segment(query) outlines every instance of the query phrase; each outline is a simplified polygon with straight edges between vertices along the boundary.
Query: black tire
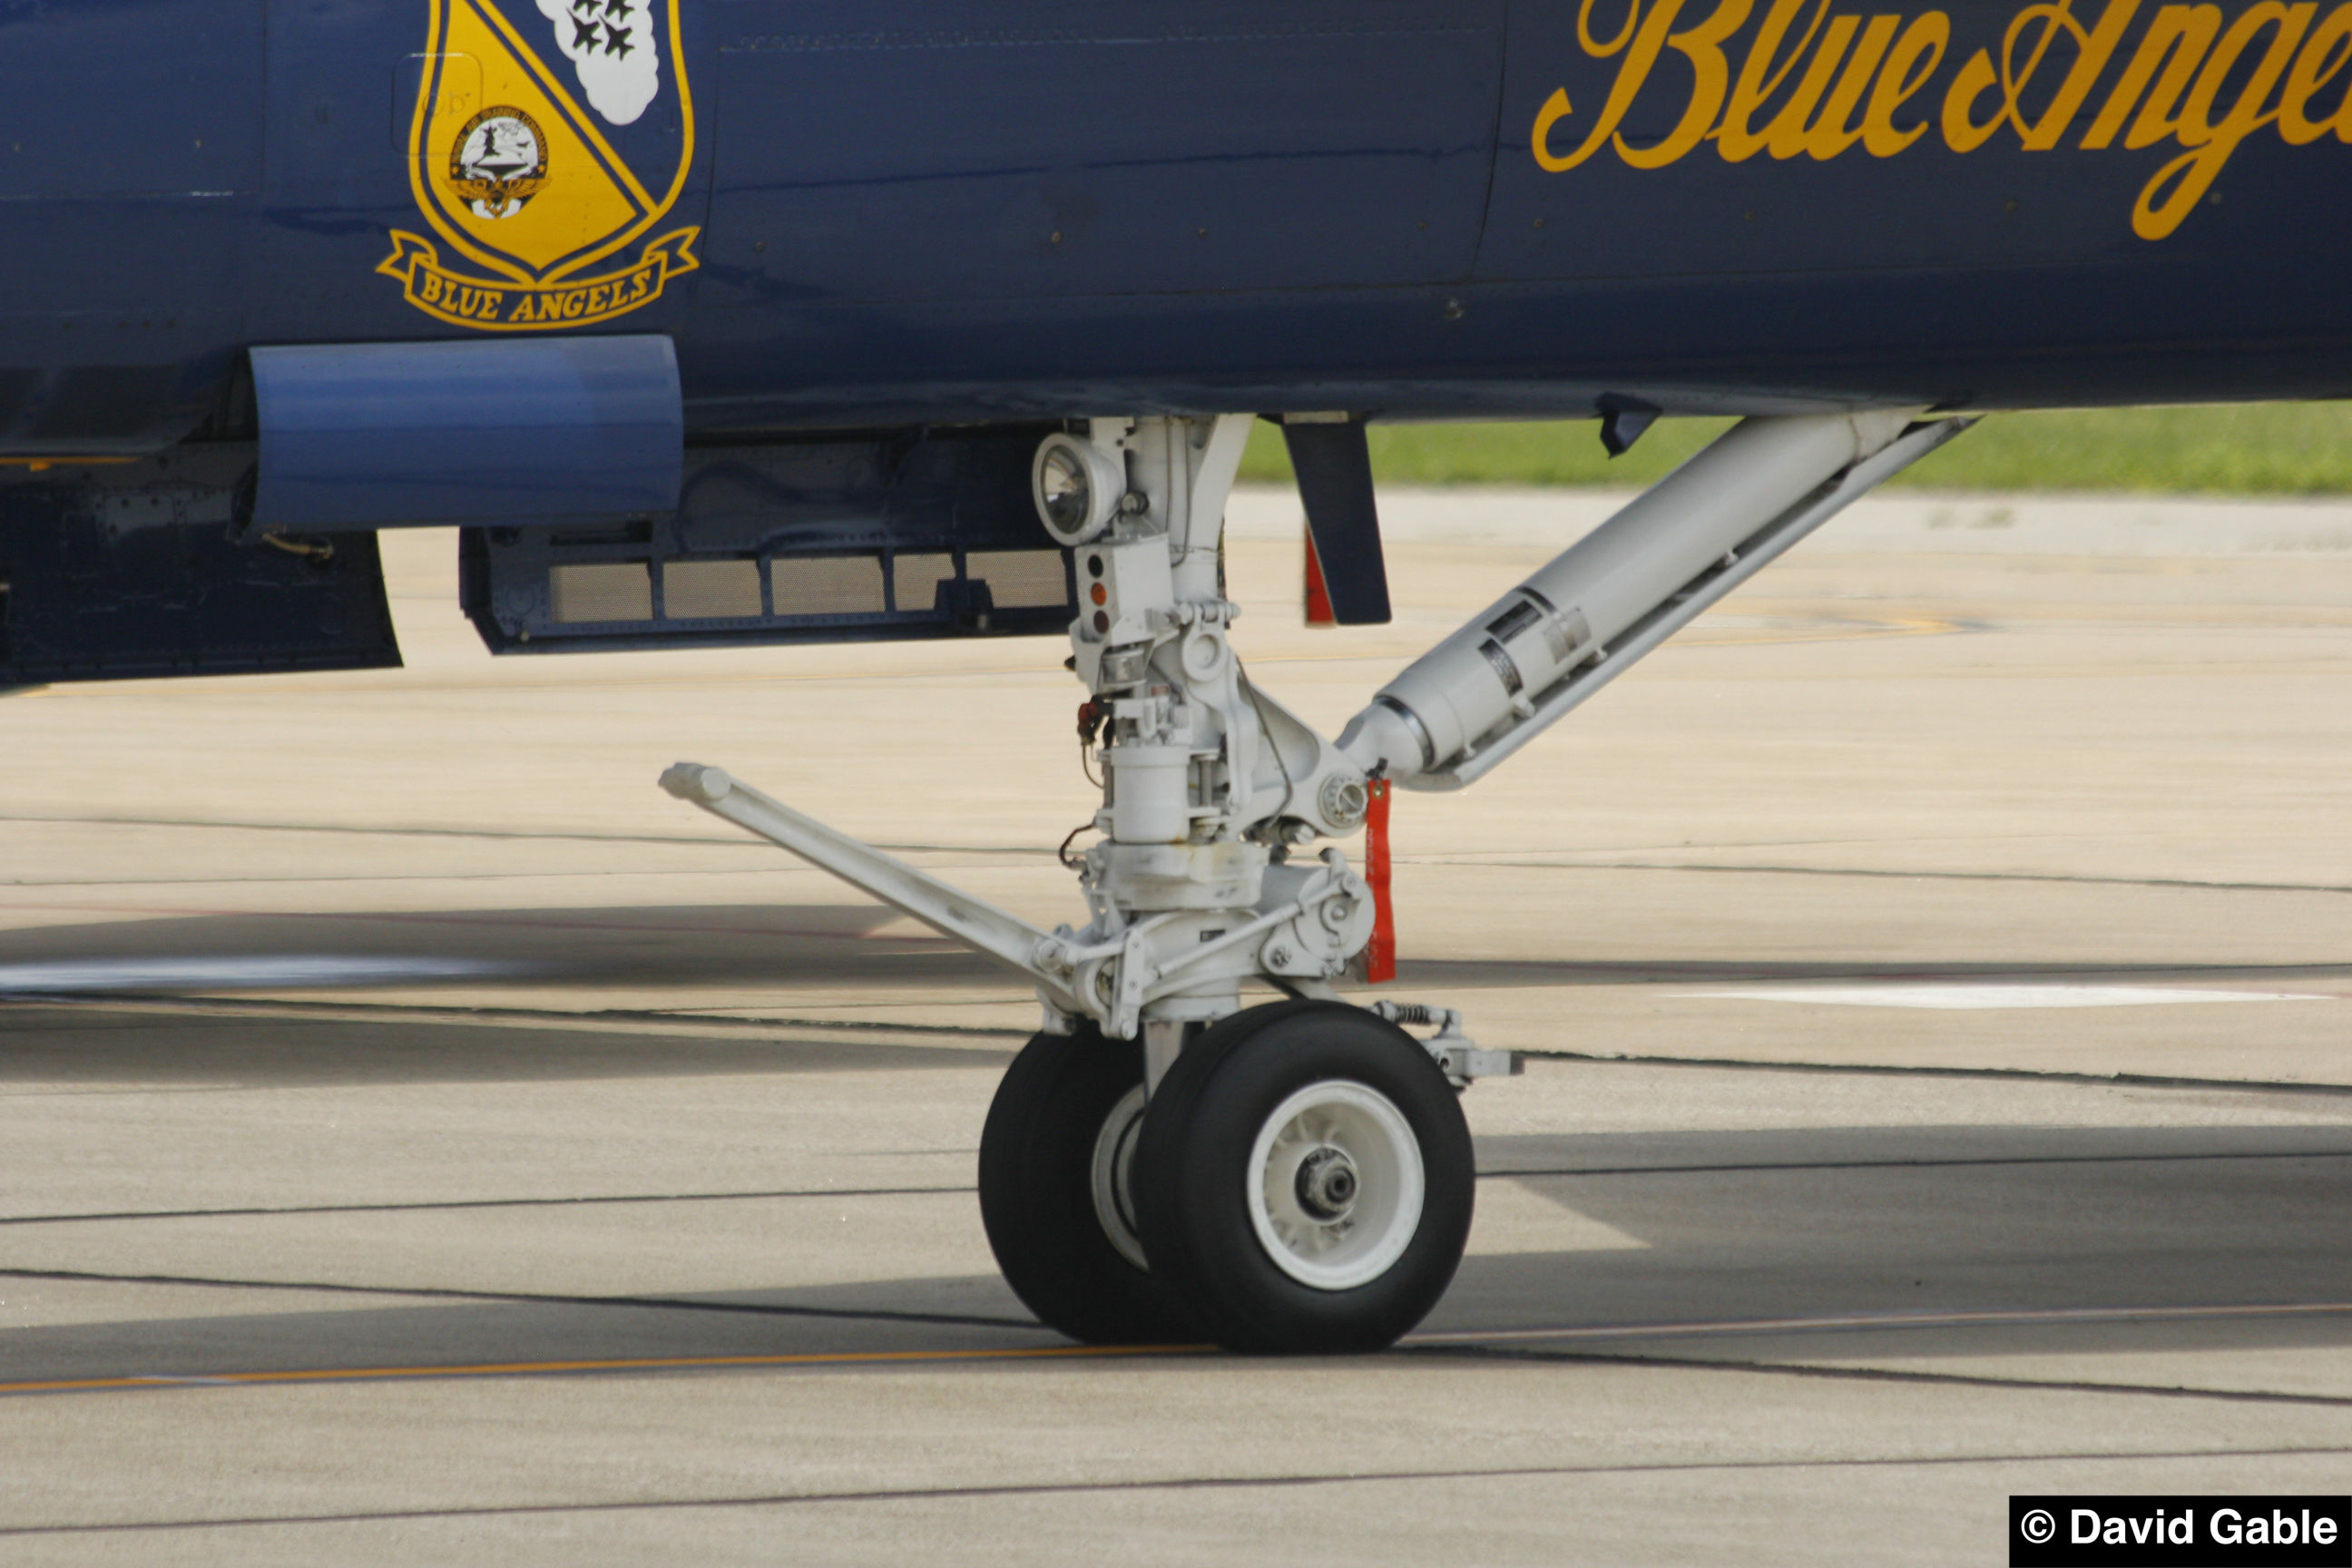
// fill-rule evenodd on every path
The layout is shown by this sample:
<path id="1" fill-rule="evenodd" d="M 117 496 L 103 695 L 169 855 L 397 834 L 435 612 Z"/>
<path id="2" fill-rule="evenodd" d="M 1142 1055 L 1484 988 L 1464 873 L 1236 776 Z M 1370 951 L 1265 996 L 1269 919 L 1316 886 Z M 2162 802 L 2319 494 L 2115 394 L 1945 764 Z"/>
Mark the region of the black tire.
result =
<path id="1" fill-rule="evenodd" d="M 1249 1010 L 1222 1021 L 1188 1046 L 1165 1075 L 1142 1129 L 1132 1179 L 1138 1230 L 1156 1269 L 1181 1292 L 1210 1338 L 1234 1351 L 1266 1353 L 1363 1352 L 1385 1348 L 1420 1321 L 1449 1286 L 1467 1240 L 1475 1198 L 1473 1144 L 1455 1092 L 1423 1047 L 1394 1026 L 1352 1005 L 1312 1001 L 1279 1003 Z M 1423 1192 L 1418 1219 L 1395 1221 L 1386 1233 L 1411 1237 L 1378 1275 L 1344 1289 L 1304 1284 L 1270 1253 L 1251 1211 L 1263 1180 L 1249 1171 L 1261 1131 L 1294 1094 L 1331 1083 L 1369 1089 L 1402 1116 L 1420 1156 Z M 1370 1204 L 1373 1182 L 1356 1189 L 1350 1188 Z"/>
<path id="2" fill-rule="evenodd" d="M 1164 1280 L 1125 1257 L 1098 1217 L 1095 1191 L 1096 1150 L 1108 1118 L 1143 1081 L 1142 1051 L 1138 1042 L 1108 1040 L 1090 1026 L 1071 1036 L 1036 1035 L 1015 1058 L 999 1085 L 982 1134 L 978 1189 L 985 1232 L 1005 1279 L 1025 1305 L 1050 1327 L 1087 1343 L 1197 1343 L 1202 1337 Z"/>

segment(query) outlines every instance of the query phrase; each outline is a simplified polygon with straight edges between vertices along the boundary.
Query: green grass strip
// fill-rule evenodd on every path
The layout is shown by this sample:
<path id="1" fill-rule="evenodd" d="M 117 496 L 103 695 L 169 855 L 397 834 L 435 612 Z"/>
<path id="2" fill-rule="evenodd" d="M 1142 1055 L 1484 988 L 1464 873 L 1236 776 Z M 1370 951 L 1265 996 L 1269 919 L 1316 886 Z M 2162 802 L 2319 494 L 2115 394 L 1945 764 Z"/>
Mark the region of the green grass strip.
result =
<path id="1" fill-rule="evenodd" d="M 2352 402 L 1993 414 L 1963 437 L 1927 457 L 1893 482 L 1920 489 L 2321 496 L 2352 493 Z M 1597 421 L 1372 426 L 1370 437 L 1376 477 L 1393 484 L 1643 487 L 1654 481 L 1731 423 L 1721 419 L 1662 419 L 1624 457 L 1611 461 L 1599 443 Z M 1263 422 L 1255 429 L 1241 476 L 1246 480 L 1289 483 L 1291 472 L 1278 429 Z"/>

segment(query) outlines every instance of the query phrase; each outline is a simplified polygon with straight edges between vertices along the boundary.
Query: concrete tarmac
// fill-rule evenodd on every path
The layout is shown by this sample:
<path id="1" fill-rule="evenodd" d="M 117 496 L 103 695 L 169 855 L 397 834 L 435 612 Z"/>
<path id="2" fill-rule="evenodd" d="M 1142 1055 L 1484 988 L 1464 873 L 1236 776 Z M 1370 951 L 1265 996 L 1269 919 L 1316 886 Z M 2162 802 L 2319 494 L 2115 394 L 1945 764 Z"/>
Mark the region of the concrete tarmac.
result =
<path id="1" fill-rule="evenodd" d="M 1384 1356 L 1274 1363 L 1180 1349 L 1086 1352 L 1035 1325 L 993 1272 L 971 1184 L 980 1122 L 1034 1006 L 992 969 L 653 787 L 671 761 L 709 762 L 1045 924 L 1077 909 L 1052 847 L 1091 810 L 1052 640 L 489 660 L 457 615 L 447 533 L 387 540 L 406 670 L 25 690 L 0 707 L 0 1563 L 1860 1563 L 2003 1562 L 2011 1493 L 2352 1491 L 2352 508 L 1933 497 L 1866 503 L 1469 793 L 1399 802 L 1400 995 L 1464 1006 L 1480 1041 L 1538 1052 L 1526 1075 L 1468 1092 L 1482 1173 L 1472 1256 L 1423 1331 Z M 1300 628 L 1295 501 L 1239 497 L 1230 568 L 1253 674 L 1312 721 L 1336 729 L 1385 676 L 1608 510 L 1590 496 L 1386 496 L 1399 619 L 1388 628 Z"/>

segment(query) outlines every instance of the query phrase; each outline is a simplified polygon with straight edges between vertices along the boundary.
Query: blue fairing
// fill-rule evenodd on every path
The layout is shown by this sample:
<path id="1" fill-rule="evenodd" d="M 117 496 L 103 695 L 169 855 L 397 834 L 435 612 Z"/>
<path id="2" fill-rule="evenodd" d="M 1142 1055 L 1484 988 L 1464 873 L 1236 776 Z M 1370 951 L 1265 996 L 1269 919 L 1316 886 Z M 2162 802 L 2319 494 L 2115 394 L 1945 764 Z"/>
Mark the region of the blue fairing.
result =
<path id="1" fill-rule="evenodd" d="M 446 342 L 258 348 L 252 354 L 258 438 L 252 526 L 257 530 L 337 531 L 425 523 L 613 522 L 677 509 L 682 480 L 682 404 L 672 343 L 659 335 L 617 335 Z"/>

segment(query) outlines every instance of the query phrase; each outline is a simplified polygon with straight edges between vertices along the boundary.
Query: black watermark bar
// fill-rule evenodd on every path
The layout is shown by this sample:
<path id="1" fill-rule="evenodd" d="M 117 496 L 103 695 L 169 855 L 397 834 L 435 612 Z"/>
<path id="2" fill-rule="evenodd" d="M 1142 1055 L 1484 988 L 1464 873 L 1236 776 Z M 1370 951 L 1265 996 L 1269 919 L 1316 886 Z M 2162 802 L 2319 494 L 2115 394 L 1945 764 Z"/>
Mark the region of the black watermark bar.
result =
<path id="1" fill-rule="evenodd" d="M 2011 1568 L 2352 1568 L 2352 1496 L 2271 1496 L 2112 1495 L 2108 1496 L 2013 1496 L 2010 1499 L 2009 1542 Z"/>

